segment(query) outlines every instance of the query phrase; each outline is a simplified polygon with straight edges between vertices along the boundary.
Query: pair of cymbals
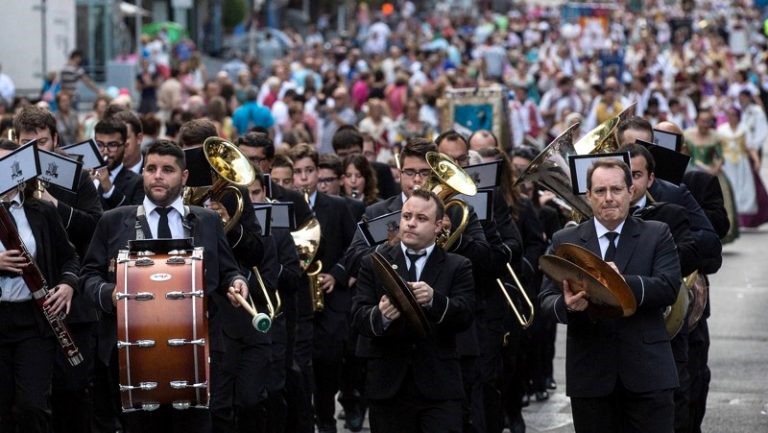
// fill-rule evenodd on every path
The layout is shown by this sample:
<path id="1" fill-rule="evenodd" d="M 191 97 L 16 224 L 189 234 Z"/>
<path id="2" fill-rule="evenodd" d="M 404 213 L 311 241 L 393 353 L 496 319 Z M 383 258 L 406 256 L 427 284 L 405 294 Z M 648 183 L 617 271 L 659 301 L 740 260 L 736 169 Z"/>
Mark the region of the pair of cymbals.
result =
<path id="1" fill-rule="evenodd" d="M 539 268 L 562 289 L 562 281 L 567 280 L 571 289 L 576 292 L 586 291 L 590 305 L 587 311 L 592 318 L 599 319 L 626 317 L 632 315 L 636 311 L 637 305 L 634 295 L 622 276 L 607 263 L 589 250 L 574 244 L 565 243 L 558 246 L 553 255 L 543 255 L 539 261 Z"/>
<path id="2" fill-rule="evenodd" d="M 390 300 L 401 313 L 409 325 L 412 330 L 418 338 L 425 338 L 429 329 L 429 324 L 423 310 L 416 300 L 415 296 L 408 285 L 397 272 L 393 269 L 391 263 L 378 252 L 373 252 L 371 256 L 375 273 L 387 290 L 387 294 Z"/>

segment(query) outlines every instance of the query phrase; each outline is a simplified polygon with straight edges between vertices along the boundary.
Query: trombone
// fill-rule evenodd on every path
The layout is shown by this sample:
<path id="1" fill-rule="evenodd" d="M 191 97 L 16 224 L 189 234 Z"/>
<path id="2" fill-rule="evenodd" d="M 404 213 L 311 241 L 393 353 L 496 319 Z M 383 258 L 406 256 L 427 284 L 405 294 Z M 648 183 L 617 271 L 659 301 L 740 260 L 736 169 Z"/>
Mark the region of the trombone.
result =
<path id="1" fill-rule="evenodd" d="M 533 323 L 535 311 L 532 303 L 512 267 L 508 262 L 506 266 L 509 273 L 515 282 L 517 290 L 521 293 L 522 297 L 527 304 L 530 310 L 530 314 L 527 319 L 520 313 L 501 279 L 497 277 L 496 281 L 509 306 L 510 306 L 522 328 L 525 329 L 529 328 Z"/>
<path id="2" fill-rule="evenodd" d="M 237 203 L 235 214 L 225 223 L 224 231 L 229 232 L 239 220 L 242 214 L 244 206 L 244 198 L 238 187 L 246 187 L 253 183 L 256 177 L 256 172 L 245 155 L 233 144 L 219 137 L 208 137 L 203 144 L 203 152 L 213 171 L 212 175 L 213 185 L 209 187 L 186 187 L 183 194 L 184 204 L 202 205 L 209 199 L 220 202 L 227 193 L 234 194 Z"/>

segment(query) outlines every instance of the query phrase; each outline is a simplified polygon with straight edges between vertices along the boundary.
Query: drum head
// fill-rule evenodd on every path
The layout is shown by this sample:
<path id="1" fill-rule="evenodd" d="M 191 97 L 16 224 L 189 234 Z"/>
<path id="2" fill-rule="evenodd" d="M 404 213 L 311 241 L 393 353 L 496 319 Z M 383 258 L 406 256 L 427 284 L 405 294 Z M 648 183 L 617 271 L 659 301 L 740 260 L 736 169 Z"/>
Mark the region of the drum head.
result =
<path id="1" fill-rule="evenodd" d="M 577 265 L 557 256 L 551 255 L 545 255 L 539 258 L 539 268 L 561 289 L 563 280 L 567 280 L 572 290 L 576 292 L 586 291 L 590 304 L 589 315 L 596 319 L 617 318 L 623 316 L 623 311 L 618 300 L 609 289 L 585 270 Z"/>
<path id="2" fill-rule="evenodd" d="M 637 303 L 634 295 L 622 276 L 603 260 L 591 251 L 575 244 L 565 243 L 558 246 L 555 252 L 556 255 L 584 269 L 611 291 L 618 304 L 622 309 L 624 318 L 634 314 L 637 308 Z"/>
<path id="3" fill-rule="evenodd" d="M 378 252 L 373 252 L 371 256 L 376 274 L 386 289 L 388 296 L 401 313 L 413 331 L 415 331 L 418 337 L 422 338 L 426 337 L 429 328 L 429 324 L 420 305 L 417 302 L 412 292 L 405 282 L 392 268 L 391 264 Z"/>

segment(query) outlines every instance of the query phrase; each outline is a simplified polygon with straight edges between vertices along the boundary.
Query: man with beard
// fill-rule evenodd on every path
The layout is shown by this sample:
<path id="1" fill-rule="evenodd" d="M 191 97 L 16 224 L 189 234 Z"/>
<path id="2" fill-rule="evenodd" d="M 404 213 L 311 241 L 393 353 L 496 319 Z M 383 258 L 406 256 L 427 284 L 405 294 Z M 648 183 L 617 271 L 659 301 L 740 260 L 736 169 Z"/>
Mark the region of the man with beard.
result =
<path id="1" fill-rule="evenodd" d="M 106 167 L 94 171 L 92 177 L 99 193 L 103 210 L 108 210 L 123 205 L 139 204 L 143 198 L 143 189 L 141 185 L 141 177 L 123 165 L 126 146 L 127 133 L 126 126 L 121 122 L 113 118 L 109 118 L 100 121 L 95 126 L 95 140 L 100 153 L 107 163 Z"/>
<path id="2" fill-rule="evenodd" d="M 122 206 L 105 213 L 96 228 L 92 241 L 85 258 L 82 275 L 82 284 L 84 292 L 102 311 L 107 343 L 116 348 L 117 333 L 115 311 L 116 299 L 115 268 L 113 264 L 120 250 L 126 248 L 128 241 L 138 238 L 137 231 L 143 231 L 143 238 L 152 239 L 193 237 L 195 246 L 204 247 L 203 257 L 206 293 L 213 300 L 228 298 L 235 305 L 234 297 L 228 291 L 229 287 L 247 299 L 248 289 L 246 279 L 241 275 L 223 230 L 220 217 L 215 212 L 195 206 L 183 206 L 181 193 L 188 176 L 184 152 L 174 143 L 166 140 L 159 140 L 148 149 L 143 173 L 144 199 L 140 206 Z M 205 431 L 207 422 L 199 413 L 187 411 L 178 412 L 168 407 L 163 407 L 155 412 L 140 411 L 126 417 L 128 424 L 126 431 L 154 431 L 166 433 L 174 431 Z M 117 375 L 116 354 L 113 350 L 109 368 L 113 368 L 113 378 Z M 147 224 L 140 224 L 137 230 L 137 223 L 144 215 Z"/>

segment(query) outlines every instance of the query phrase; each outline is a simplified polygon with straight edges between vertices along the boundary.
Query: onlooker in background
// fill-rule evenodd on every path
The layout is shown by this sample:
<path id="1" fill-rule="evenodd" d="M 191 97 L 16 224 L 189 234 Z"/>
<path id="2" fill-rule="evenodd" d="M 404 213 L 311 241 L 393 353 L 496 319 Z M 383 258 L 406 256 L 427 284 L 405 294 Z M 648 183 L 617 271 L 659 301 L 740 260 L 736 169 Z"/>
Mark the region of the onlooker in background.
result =
<path id="1" fill-rule="evenodd" d="M 89 138 L 93 138 L 94 134 L 94 127 L 99 121 L 103 119 L 104 114 L 110 102 L 110 98 L 107 96 L 100 96 L 93 102 L 93 111 L 87 114 L 85 119 L 83 122 L 83 138 L 87 139 Z"/>
<path id="2" fill-rule="evenodd" d="M 14 82 L 7 73 L 2 72 L 2 66 L 0 63 L 0 97 L 9 103 L 12 103 L 14 100 L 16 91 Z"/>
<path id="3" fill-rule="evenodd" d="M 67 91 L 61 91 L 56 97 L 58 109 L 55 115 L 58 131 L 61 141 L 60 145 L 74 144 L 81 138 L 81 127 L 78 115 L 73 106 L 72 94 Z"/>
<path id="4" fill-rule="evenodd" d="M 232 120 L 237 134 L 245 134 L 253 128 L 258 127 L 266 129 L 270 131 L 270 135 L 274 135 L 273 127 L 275 123 L 274 119 L 269 109 L 257 102 L 257 98 L 258 94 L 256 89 L 250 88 L 246 93 L 246 103 L 236 109 L 232 116 Z"/>
<path id="5" fill-rule="evenodd" d="M 82 81 L 89 89 L 98 94 L 102 94 L 103 92 L 85 71 L 81 66 L 83 58 L 83 54 L 81 50 L 77 49 L 71 52 L 67 62 L 60 72 L 60 80 L 61 90 L 70 92 L 73 96 L 73 103 L 76 104 L 78 100 L 77 89 L 77 82 Z"/>

